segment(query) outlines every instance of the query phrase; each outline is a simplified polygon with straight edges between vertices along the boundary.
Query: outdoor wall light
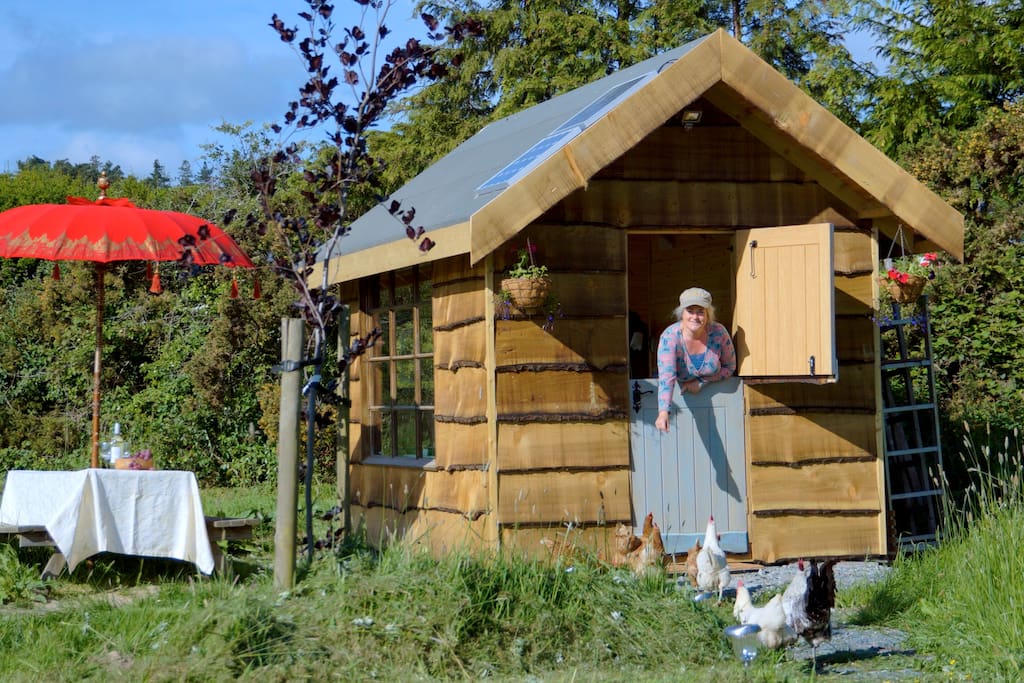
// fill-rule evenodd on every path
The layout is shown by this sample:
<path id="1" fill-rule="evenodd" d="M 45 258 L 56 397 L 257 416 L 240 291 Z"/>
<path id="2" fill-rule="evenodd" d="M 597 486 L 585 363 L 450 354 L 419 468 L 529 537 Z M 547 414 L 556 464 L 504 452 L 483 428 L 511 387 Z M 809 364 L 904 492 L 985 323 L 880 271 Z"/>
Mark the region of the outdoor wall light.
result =
<path id="1" fill-rule="evenodd" d="M 680 121 L 685 129 L 690 129 L 702 119 L 702 110 L 690 110 L 688 109 L 683 111 L 680 117 Z"/>

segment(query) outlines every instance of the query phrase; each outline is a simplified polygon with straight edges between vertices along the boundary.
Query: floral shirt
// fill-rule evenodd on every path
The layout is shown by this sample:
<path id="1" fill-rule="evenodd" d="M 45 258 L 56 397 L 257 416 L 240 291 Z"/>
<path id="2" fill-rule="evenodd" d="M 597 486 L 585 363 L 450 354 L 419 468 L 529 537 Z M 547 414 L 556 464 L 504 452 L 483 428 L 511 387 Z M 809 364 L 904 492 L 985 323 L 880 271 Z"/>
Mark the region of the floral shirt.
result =
<path id="1" fill-rule="evenodd" d="M 657 354 L 658 374 L 658 399 L 659 411 L 668 410 L 671 404 L 673 387 L 677 382 L 681 385 L 687 381 L 699 377 L 708 382 L 719 380 L 734 375 L 736 368 L 735 350 L 730 336 L 724 326 L 717 322 L 711 323 L 708 330 L 707 349 L 703 356 L 703 361 L 697 366 L 687 352 L 682 335 L 681 322 L 676 322 L 665 329 L 660 338 Z"/>

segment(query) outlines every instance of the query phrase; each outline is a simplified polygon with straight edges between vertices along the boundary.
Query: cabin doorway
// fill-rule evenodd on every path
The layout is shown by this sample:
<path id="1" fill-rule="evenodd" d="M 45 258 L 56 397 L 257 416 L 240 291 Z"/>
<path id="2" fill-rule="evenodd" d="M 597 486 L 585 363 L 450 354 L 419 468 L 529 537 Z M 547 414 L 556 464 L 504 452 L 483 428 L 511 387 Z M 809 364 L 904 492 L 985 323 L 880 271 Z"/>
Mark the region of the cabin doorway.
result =
<path id="1" fill-rule="evenodd" d="M 630 235 L 628 240 L 629 302 L 631 486 L 634 526 L 639 533 L 639 524 L 650 511 L 661 529 L 667 553 L 683 553 L 702 537 L 710 514 L 715 516 L 724 550 L 732 553 L 748 552 L 743 392 L 741 379 L 733 378 L 713 384 L 696 395 L 674 393 L 669 433 L 661 433 L 653 426 L 657 415 L 657 369 L 655 357 L 659 336 L 674 320 L 672 314 L 682 289 L 698 285 L 712 292 L 717 320 L 730 329 L 732 320 L 732 234 Z"/>

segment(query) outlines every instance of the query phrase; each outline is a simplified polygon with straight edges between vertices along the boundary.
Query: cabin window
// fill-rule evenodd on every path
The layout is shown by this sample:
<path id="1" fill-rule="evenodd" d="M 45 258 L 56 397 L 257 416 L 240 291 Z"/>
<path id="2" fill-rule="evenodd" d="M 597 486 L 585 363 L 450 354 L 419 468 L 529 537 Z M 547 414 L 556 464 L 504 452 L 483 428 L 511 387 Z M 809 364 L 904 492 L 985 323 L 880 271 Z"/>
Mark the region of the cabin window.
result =
<path id="1" fill-rule="evenodd" d="M 429 267 L 416 267 L 408 270 L 386 273 L 372 281 L 368 311 L 383 334 L 367 359 L 371 444 L 373 455 L 409 459 L 432 458 L 434 454 L 434 392 L 431 284 Z"/>

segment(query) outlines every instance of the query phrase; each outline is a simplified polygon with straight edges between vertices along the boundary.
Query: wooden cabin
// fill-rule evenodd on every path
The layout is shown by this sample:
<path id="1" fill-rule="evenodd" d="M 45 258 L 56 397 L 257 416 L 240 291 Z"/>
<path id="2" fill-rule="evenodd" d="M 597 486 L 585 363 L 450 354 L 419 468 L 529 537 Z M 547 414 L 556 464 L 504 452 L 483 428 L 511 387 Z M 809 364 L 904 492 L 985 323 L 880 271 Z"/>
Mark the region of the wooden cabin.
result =
<path id="1" fill-rule="evenodd" d="M 883 556 L 893 552 L 882 432 L 879 335 L 873 320 L 879 256 L 901 227 L 915 252 L 937 249 L 962 260 L 963 217 L 726 32 L 719 31 L 489 125 L 394 194 L 436 244 L 427 252 L 405 236 L 404 226 L 380 206 L 359 219 L 336 253 L 324 256 L 330 282 L 352 306 L 352 336 L 380 327 L 383 339 L 352 368 L 349 487 L 354 519 L 365 524 L 370 538 L 419 544 L 438 554 L 462 547 L 543 553 L 539 540 L 573 533 L 573 541 L 604 551 L 618 522 L 638 526 L 648 510 L 654 513 L 670 552 L 686 551 L 714 514 L 726 550 L 735 558 L 772 563 L 802 556 Z M 738 376 L 676 400 L 670 434 L 655 431 L 655 348 L 683 289 L 698 285 L 712 292 L 717 318 L 732 332 L 739 359 Z M 516 310 L 508 317 L 498 304 L 501 278 L 528 239 L 550 272 L 563 315 L 545 330 L 546 317 Z"/>

